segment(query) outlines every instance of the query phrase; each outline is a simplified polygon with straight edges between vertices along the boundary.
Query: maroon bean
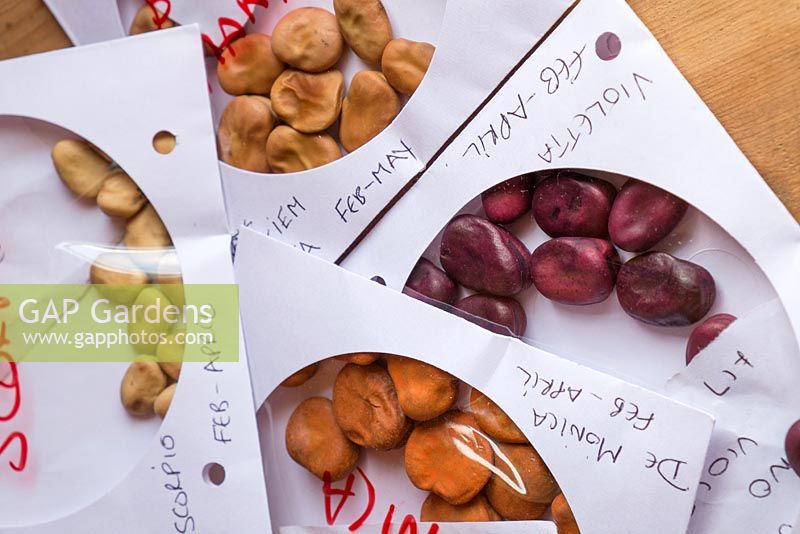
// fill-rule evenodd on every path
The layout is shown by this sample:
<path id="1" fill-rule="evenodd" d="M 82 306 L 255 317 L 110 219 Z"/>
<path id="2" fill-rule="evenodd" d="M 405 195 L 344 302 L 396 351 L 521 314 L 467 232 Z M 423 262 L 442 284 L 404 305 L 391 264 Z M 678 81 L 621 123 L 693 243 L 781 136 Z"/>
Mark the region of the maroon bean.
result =
<path id="1" fill-rule="evenodd" d="M 651 248 L 672 232 L 682 219 L 688 208 L 688 204 L 679 198 L 655 186 L 632 179 L 624 184 L 613 205 L 609 219 L 609 232 L 613 242 L 624 250 L 632 252 L 642 252 Z"/>
<path id="2" fill-rule="evenodd" d="M 510 179 L 482 193 L 482 203 L 487 218 L 491 221 L 498 224 L 509 224 L 520 218 L 530 210 L 534 186 L 533 175 L 524 175 Z"/>
<path id="3" fill-rule="evenodd" d="M 434 300 L 450 304 L 454 303 L 458 295 L 458 288 L 456 284 L 444 271 L 440 269 L 427 259 L 421 258 L 412 271 L 405 285 L 404 292 L 413 296 L 420 294 Z"/>
<path id="4" fill-rule="evenodd" d="M 539 246 L 531 255 L 531 267 L 533 282 L 536 287 L 546 298 L 560 303 L 572 305 L 587 305 L 602 302 L 610 295 L 613 290 L 620 264 L 620 259 L 616 250 L 609 241 L 595 238 L 575 237 L 554 238 Z"/>
<path id="5" fill-rule="evenodd" d="M 491 295 L 474 294 L 458 301 L 455 305 L 456 309 L 467 313 L 459 315 L 496 333 L 507 335 L 510 333 L 516 336 L 523 335 L 527 326 L 527 320 L 525 310 L 519 302 L 512 298 L 489 296 Z M 473 320 L 477 317 L 484 320 Z"/>
<path id="6" fill-rule="evenodd" d="M 785 441 L 785 449 L 789 463 L 795 472 L 800 476 L 800 421 L 796 421 L 788 430 Z"/>
<path id="7" fill-rule="evenodd" d="M 526 246 L 515 236 L 507 230 L 475 215 L 460 215 L 451 220 L 445 228 L 440 249 L 440 258 L 442 266 L 449 275 L 462 285 L 480 292 L 500 296 L 513 296 L 530 287 L 531 280 L 528 262 L 529 252 Z"/>
<path id="8" fill-rule="evenodd" d="M 611 183 L 574 172 L 561 172 L 556 175 L 546 179 L 538 184 L 533 196 L 533 217 L 541 228 L 551 237 L 585 237 L 606 238 L 608 234 L 608 226 L 609 216 L 617 191 Z"/>
<path id="9" fill-rule="evenodd" d="M 711 316 L 695 328 L 691 333 L 687 344 L 685 357 L 687 365 L 691 362 L 693 358 L 719 336 L 720 333 L 736 320 L 735 316 L 728 314 L 722 313 Z"/>
<path id="10" fill-rule="evenodd" d="M 689 261 L 681 260 L 663 252 L 650 252 L 633 258 L 623 265 L 617 278 L 617 293 L 620 304 L 629 315 L 646 323 L 662 326 L 684 326 L 696 323 L 706 315 L 713 305 L 716 295 L 715 281 L 706 269 Z"/>

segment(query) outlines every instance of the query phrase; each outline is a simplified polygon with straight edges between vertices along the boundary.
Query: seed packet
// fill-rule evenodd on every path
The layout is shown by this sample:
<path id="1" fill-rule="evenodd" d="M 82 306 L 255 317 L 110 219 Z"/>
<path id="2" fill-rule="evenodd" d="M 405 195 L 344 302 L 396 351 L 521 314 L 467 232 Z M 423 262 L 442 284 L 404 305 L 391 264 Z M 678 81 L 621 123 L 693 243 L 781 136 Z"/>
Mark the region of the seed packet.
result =
<path id="1" fill-rule="evenodd" d="M 246 355 L 241 344 L 236 295 L 223 205 L 197 28 L 187 27 L 143 37 L 0 62 L 0 151 L 3 155 L 0 227 L 2 302 L 0 309 L 0 528 L 10 532 L 97 532 L 112 527 L 116 532 L 215 531 L 263 532 L 269 527 Z M 225 297 L 210 311 L 209 336 L 192 343 L 176 321 L 166 329 L 155 319 L 155 344 L 113 340 L 107 335 L 132 336 L 130 312 L 172 306 L 180 314 L 215 288 Z M 171 359 L 157 356 L 164 348 L 180 352 Z M 79 309 L 86 323 L 76 323 Z M 91 358 L 79 351 L 91 348 Z M 243 508 L 231 517 L 233 506 Z"/>
<path id="2" fill-rule="evenodd" d="M 760 374 L 747 394 L 705 400 L 703 384 L 710 376 L 694 370 L 694 358 L 723 331 L 739 322 L 761 326 L 740 331 L 741 352 L 748 355 L 752 333 L 769 327 L 775 338 L 775 350 L 762 350 L 771 367 L 785 369 L 791 377 L 799 327 L 795 270 L 800 260 L 800 231 L 792 218 L 625 2 L 581 1 L 410 190 L 341 265 L 368 277 L 379 276 L 391 287 L 424 293 L 454 313 L 493 321 L 533 345 L 641 385 L 670 394 L 718 416 L 720 434 L 714 438 L 703 482 L 726 460 L 711 465 L 726 453 L 731 434 L 752 428 L 754 390 L 797 414 L 791 388 L 766 387 L 770 373 Z M 776 464 L 775 476 L 788 481 L 775 493 L 790 492 L 797 481 L 780 450 L 791 419 L 788 415 L 777 422 L 782 429 L 760 426 L 760 441 L 771 452 L 754 463 L 746 483 L 728 476 L 714 480 L 714 498 L 703 484 L 690 532 L 730 532 L 732 517 L 757 532 L 768 528 L 757 521 L 779 521 L 767 530 L 791 523 L 795 511 L 777 499 L 756 499 L 749 495 L 748 483 L 765 478 L 755 472 Z M 727 367 L 733 352 L 708 357 L 719 372 L 739 373 Z"/>
<path id="3" fill-rule="evenodd" d="M 199 22 L 207 52 L 208 86 L 219 139 L 219 152 L 230 227 L 248 226 L 330 261 L 337 260 L 435 155 L 516 64 L 523 58 L 572 3 L 566 0 L 533 3 L 429 0 L 392 0 L 363 2 L 320 0 L 281 2 L 220 0 L 201 2 L 182 0 L 91 0 L 83 2 L 49 2 L 62 24 L 78 33 L 77 42 L 95 42 L 94 30 L 85 23 L 88 12 L 102 39 L 110 26 L 136 32 Z M 371 35 L 379 25 L 373 18 L 388 22 L 393 40 L 383 48 L 386 59 L 365 54 L 351 36 L 343 43 L 333 16 L 337 4 L 344 20 L 356 20 L 352 33 Z M 318 47 L 295 36 L 307 36 L 299 28 L 330 31 L 331 45 L 321 39 Z M 341 58 L 319 63 L 317 59 L 341 46 Z"/>
<path id="4" fill-rule="evenodd" d="M 236 268 L 241 289 L 245 336 L 250 353 L 258 415 L 273 529 L 278 532 L 464 532 L 471 527 L 462 521 L 476 521 L 473 532 L 553 532 L 594 533 L 634 531 L 685 533 L 713 422 L 708 415 L 650 391 L 477 326 L 244 228 Z M 607 512 L 624 502 L 625 514 Z"/>

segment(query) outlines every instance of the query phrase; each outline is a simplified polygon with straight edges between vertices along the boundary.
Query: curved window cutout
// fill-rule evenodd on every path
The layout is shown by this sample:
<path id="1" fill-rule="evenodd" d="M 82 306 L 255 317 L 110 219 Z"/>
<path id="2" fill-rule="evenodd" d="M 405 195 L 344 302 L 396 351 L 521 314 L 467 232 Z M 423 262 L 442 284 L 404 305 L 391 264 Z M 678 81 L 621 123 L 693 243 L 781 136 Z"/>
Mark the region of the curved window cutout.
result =
<path id="1" fill-rule="evenodd" d="M 622 196 L 618 191 L 629 181 L 628 177 L 591 170 L 569 170 L 533 172 L 524 186 L 519 177 L 503 179 L 494 187 L 469 203 L 457 215 L 465 215 L 485 221 L 487 226 L 499 226 L 520 240 L 527 252 L 540 267 L 530 274 L 539 281 L 526 286 L 514 294 L 493 297 L 512 300 L 509 309 L 518 309 L 518 302 L 528 320 L 520 337 L 530 344 L 639 384 L 657 389 L 686 366 L 686 349 L 690 332 L 704 320 L 721 312 L 740 317 L 762 304 L 777 298 L 775 291 L 753 259 L 727 232 L 691 205 L 680 216 L 680 210 L 661 239 L 642 240 L 636 248 L 630 235 L 626 247 L 637 251 L 632 253 L 609 241 L 608 233 L 601 230 L 608 225 L 610 206 L 624 198 L 658 199 L 659 194 L 651 197 L 640 191 Z M 621 307 L 614 272 L 635 257 L 650 251 L 658 251 L 702 267 L 713 277 L 717 293 L 713 303 L 705 302 L 699 314 L 678 325 L 663 326 L 634 319 Z M 458 269 L 468 267 L 457 253 L 448 260 L 449 277 L 458 289 L 450 304 L 458 308 L 463 299 L 477 293 L 489 293 L 498 289 L 486 286 L 482 291 L 465 286 L 472 283 L 460 274 Z M 621 218 L 618 224 L 642 231 L 655 228 L 664 229 L 667 212 L 678 199 L 660 193 L 668 201 L 659 205 L 663 218 L 649 222 L 640 217 Z M 534 256 L 535 251 L 553 239 L 566 240 L 577 237 L 599 239 L 607 243 L 605 250 L 619 257 L 603 262 L 602 247 L 586 251 L 586 242 L 547 246 Z M 441 274 L 443 229 L 422 256 Z M 483 307 L 484 319 L 492 321 L 488 314 L 506 318 L 506 329 L 512 315 L 498 315 L 499 304 L 495 303 L 492 308 Z M 565 257 L 588 262 L 567 268 Z M 600 233 L 590 225 L 592 212 L 599 223 Z M 661 299 L 662 311 L 677 303 Z M 604 187 L 588 187 L 585 181 L 603 182 Z M 624 228 L 618 228 L 617 241 L 624 238 Z M 489 215 L 498 221 L 497 225 L 486 220 Z M 605 192 L 609 186 L 613 189 L 611 197 Z"/>
<path id="2" fill-rule="evenodd" d="M 167 230 L 136 184 L 136 180 L 115 163 L 112 154 L 103 151 L 102 139 L 83 140 L 80 135 L 41 121 L 16 117 L 0 117 L 0 154 L 4 162 L 0 175 L 5 190 L 0 203 L 0 280 L 6 284 L 83 284 L 113 281 L 131 283 L 127 291 L 102 293 L 92 289 L 60 295 L 56 298 L 74 298 L 80 302 L 100 298 L 134 300 L 141 295 L 135 285 L 151 282 L 172 283 L 180 281 L 180 268 Z M 119 485 L 150 448 L 162 422 L 155 407 L 163 414 L 176 387 L 180 357 L 173 364 L 162 366 L 152 360 L 156 345 L 143 348 L 145 372 L 130 372 L 128 363 L 25 363 L 26 355 L 16 347 L 4 347 L 14 360 L 15 373 L 8 362 L 0 367 L 0 381 L 8 382 L 12 373 L 18 377 L 20 400 L 15 416 L 2 426 L 25 437 L 27 460 L 24 464 L 9 456 L 21 470 L 9 471 L 5 460 L 0 471 L 0 527 L 12 528 L 52 521 L 83 509 Z M 8 453 L 14 455 L 21 451 L 22 437 L 9 443 Z M 121 403 L 121 389 L 134 394 Z M 5 396 L 0 401 L 0 412 L 9 405 Z M 131 359 L 139 353 L 130 347 Z M 176 284 L 175 300 L 182 286 Z M 2 301 L 12 307 L 20 303 Z M 2 396 L 11 390 L 0 388 Z M 36 351 L 50 350 L 40 345 Z M 0 434 L 0 444 L 8 434 Z M 130 380 L 122 387 L 125 376 Z"/>
<path id="3" fill-rule="evenodd" d="M 525 520 L 559 521 L 563 529 L 575 522 L 557 484 L 558 473 L 552 473 L 522 431 L 497 404 L 453 375 L 414 358 L 363 351 L 324 359 L 295 373 L 271 394 L 258 414 L 272 521 L 278 528 L 305 522 L 360 526 L 364 510 L 370 510 L 370 523 L 379 523 L 394 513 L 390 503 L 403 503 L 402 514 L 394 520 L 417 523 L 430 522 Z M 451 481 L 430 491 L 425 489 L 433 479 Z"/>

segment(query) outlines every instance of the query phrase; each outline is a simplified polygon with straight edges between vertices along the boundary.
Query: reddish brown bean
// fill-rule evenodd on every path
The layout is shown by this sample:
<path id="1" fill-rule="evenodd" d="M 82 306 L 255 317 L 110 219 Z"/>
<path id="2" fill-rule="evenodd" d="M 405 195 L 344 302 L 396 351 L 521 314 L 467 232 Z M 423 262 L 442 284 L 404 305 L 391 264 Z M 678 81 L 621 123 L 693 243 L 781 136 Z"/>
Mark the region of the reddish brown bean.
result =
<path id="1" fill-rule="evenodd" d="M 479 495 L 467 503 L 459 505 L 452 505 L 434 493 L 430 493 L 423 504 L 420 513 L 420 520 L 424 522 L 444 522 L 448 523 L 459 522 L 481 522 L 502 521 L 501 516 L 494 511 L 491 506 L 483 495 Z"/>
<path id="2" fill-rule="evenodd" d="M 535 520 L 542 516 L 559 492 L 559 487 L 554 477 L 536 450 L 531 445 L 499 443 L 494 462 L 496 469 L 484 492 L 493 508 L 503 517 L 508 520 Z"/>
<path id="3" fill-rule="evenodd" d="M 499 406 L 477 389 L 472 388 L 470 395 L 470 401 L 469 405 L 470 411 L 476 419 L 481 430 L 495 440 L 502 442 L 521 444 L 529 443 L 526 436 L 512 420 Z"/>
<path id="4" fill-rule="evenodd" d="M 406 282 L 404 292 L 412 296 L 416 294 L 420 294 L 431 299 L 449 304 L 453 304 L 458 296 L 458 288 L 455 282 L 441 269 L 425 258 L 421 258 L 417 263 Z"/>
<path id="5" fill-rule="evenodd" d="M 281 384 L 281 386 L 291 388 L 298 387 L 302 385 L 312 378 L 317 372 L 319 367 L 319 363 L 314 363 L 296 372 L 284 380 Z"/>
<path id="6" fill-rule="evenodd" d="M 662 326 L 684 326 L 696 323 L 706 315 L 713 305 L 716 295 L 716 289 L 714 279 L 708 271 L 699 265 L 679 259 L 662 252 L 651 252 L 633 258 L 623 265 L 617 277 L 617 293 L 620 304 L 629 315 L 645 323 Z"/>
<path id="7" fill-rule="evenodd" d="M 557 534 L 580 534 L 580 530 L 573 512 L 563 493 L 555 498 L 551 506 L 551 513 L 557 526 Z"/>
<path id="8" fill-rule="evenodd" d="M 513 178 L 489 189 L 482 194 L 482 204 L 487 217 L 490 221 L 499 224 L 508 224 L 517 220 L 530 210 L 534 187 L 533 175 L 528 174 Z"/>
<path id="9" fill-rule="evenodd" d="M 588 305 L 604 301 L 612 293 L 621 261 L 618 254 L 610 242 L 602 239 L 578 237 L 563 237 L 550 240 L 539 246 L 531 255 L 531 268 L 534 286 L 547 298 L 560 303 L 572 305 Z"/>
<path id="10" fill-rule="evenodd" d="M 442 266 L 451 277 L 461 284 L 477 291 L 498 296 L 513 296 L 530 287 L 531 280 L 528 262 L 529 251 L 519 239 L 507 230 L 475 215 L 462 215 L 454 218 L 445 228 L 440 249 L 440 258 Z"/>
<path id="11" fill-rule="evenodd" d="M 736 320 L 735 316 L 729 314 L 722 313 L 710 317 L 694 329 L 690 335 L 686 349 L 686 361 L 687 365 L 691 362 L 696 355 L 705 348 L 718 337 L 720 333 Z"/>
<path id="12" fill-rule="evenodd" d="M 585 237 L 606 238 L 608 234 L 608 223 L 610 211 L 617 193 L 616 189 L 611 183 L 574 172 L 560 172 L 556 175 L 549 177 L 538 184 L 534 193 L 532 202 L 533 216 L 539 226 L 551 237 Z"/>
<path id="13" fill-rule="evenodd" d="M 410 436 L 406 445 L 404 458 L 406 471 L 412 484 L 420 489 L 431 491 L 452 505 L 460 505 L 469 502 L 479 494 L 491 477 L 490 467 L 495 456 L 490 443 L 478 433 L 476 421 L 472 415 L 464 412 L 453 411 L 433 420 L 418 424 Z"/>
<path id="14" fill-rule="evenodd" d="M 454 306 L 459 310 L 466 313 L 459 315 L 496 333 L 507 335 L 512 334 L 516 336 L 524 335 L 527 325 L 527 317 L 524 309 L 518 301 L 512 298 L 489 296 L 491 295 L 474 294 L 458 301 Z M 476 317 L 484 320 L 475 321 Z"/>
<path id="15" fill-rule="evenodd" d="M 385 368 L 375 363 L 363 366 L 350 363 L 346 365 L 337 376 L 333 390 L 333 409 L 338 425 L 349 439 L 359 445 L 380 450 L 388 450 L 401 446 L 413 427 L 413 423 L 404 415 L 393 381 Z"/>
<path id="16" fill-rule="evenodd" d="M 632 179 L 624 184 L 611 209 L 608 229 L 613 242 L 624 250 L 632 252 L 642 252 L 651 248 L 673 231 L 683 218 L 688 208 L 688 204 L 679 198 L 655 186 Z"/>
<path id="17" fill-rule="evenodd" d="M 335 420 L 332 403 L 329 399 L 320 397 L 310 397 L 298 405 L 290 417 L 285 430 L 285 445 L 288 453 L 292 459 L 322 480 L 327 476 L 334 481 L 342 479 L 356 466 L 361 450 L 347 438 Z"/>
<path id="18" fill-rule="evenodd" d="M 425 421 L 438 417 L 451 409 L 457 400 L 458 394 L 459 381 L 450 374 L 427 363 L 410 358 L 392 355 L 387 357 L 387 369 L 395 386 L 397 396 L 404 413 L 410 418 L 416 421 Z"/>
<path id="19" fill-rule="evenodd" d="M 353 353 L 336 356 L 335 359 L 358 365 L 362 365 L 364 366 L 369 365 L 380 359 L 384 354 L 380 353 L 362 352 L 360 353 Z"/>

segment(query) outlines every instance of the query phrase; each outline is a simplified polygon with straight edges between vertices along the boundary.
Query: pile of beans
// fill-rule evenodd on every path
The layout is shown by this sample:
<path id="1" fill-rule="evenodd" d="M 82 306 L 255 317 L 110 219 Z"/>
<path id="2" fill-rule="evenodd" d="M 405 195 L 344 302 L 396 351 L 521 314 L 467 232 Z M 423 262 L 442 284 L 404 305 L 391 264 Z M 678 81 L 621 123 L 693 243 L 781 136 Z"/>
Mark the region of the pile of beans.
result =
<path id="1" fill-rule="evenodd" d="M 299 172 L 324 165 L 342 157 L 342 148 L 348 152 L 355 151 L 384 130 L 399 113 L 405 99 L 415 92 L 427 71 L 435 49 L 431 44 L 394 37 L 391 23 L 380 0 L 333 0 L 334 13 L 318 7 L 303 7 L 291 11 L 278 21 L 271 35 L 250 33 L 235 40 L 223 52 L 217 67 L 218 80 L 223 90 L 234 97 L 223 110 L 218 127 L 219 159 L 237 168 L 262 173 Z M 346 96 L 344 75 L 337 67 L 347 56 L 347 47 L 374 70 L 363 70 L 352 76 Z M 130 29 L 131 34 L 156 30 L 153 9 L 145 4 L 137 14 Z M 172 20 L 161 27 L 175 26 Z"/>
<path id="2" fill-rule="evenodd" d="M 673 195 L 648 183 L 632 179 L 626 182 L 619 192 L 610 182 L 571 171 L 558 171 L 524 175 L 506 181 L 481 194 L 485 217 L 467 214 L 454 217 L 443 230 L 439 259 L 442 269 L 424 257 L 418 262 L 406 283 L 406 293 L 453 306 L 452 310 L 472 320 L 484 319 L 498 331 L 519 336 L 524 333 L 527 322 L 525 310 L 515 298 L 533 286 L 546 298 L 564 305 L 585 306 L 604 302 L 615 289 L 620 306 L 632 318 L 651 325 L 664 326 L 685 326 L 699 323 L 708 313 L 716 299 L 716 286 L 712 275 L 699 265 L 653 249 L 676 228 L 688 210 L 688 204 Z M 709 317 L 692 332 L 686 350 L 687 363 L 736 318 L 726 313 Z M 531 252 L 522 241 L 505 227 L 530 213 L 542 230 L 552 238 Z M 617 248 L 638 254 L 626 262 L 621 261 Z M 476 293 L 458 301 L 459 284 Z"/>
<path id="3" fill-rule="evenodd" d="M 81 201 L 95 203 L 108 216 L 124 221 L 125 229 L 122 248 L 99 255 L 90 268 L 89 279 L 112 303 L 126 305 L 148 305 L 160 300 L 162 309 L 172 303 L 182 304 L 184 297 L 178 259 L 172 247 L 172 240 L 159 215 L 133 180 L 105 154 L 85 140 L 65 139 L 57 142 L 52 151 L 53 164 L 63 184 Z M 140 344 L 135 347 L 140 354 L 129 367 L 122 380 L 120 396 L 122 403 L 131 414 L 142 416 L 156 414 L 162 417 L 166 415 L 175 391 L 180 373 L 184 345 L 175 343 L 167 322 L 152 324 L 142 322 L 128 326 L 131 333 L 143 331 L 170 334 L 169 343 L 159 344 Z M 154 141 L 156 150 L 166 153 L 174 149 L 174 139 L 158 138 Z M 141 248 L 141 257 L 134 252 Z M 146 284 L 160 284 L 154 288 Z"/>
<path id="4" fill-rule="evenodd" d="M 300 403 L 289 418 L 285 435 L 286 449 L 291 458 L 320 479 L 340 480 L 355 468 L 363 448 L 382 451 L 404 448 L 404 469 L 413 486 L 429 493 L 421 508 L 420 519 L 425 522 L 537 520 L 550 510 L 561 534 L 580 534 L 575 519 L 554 477 L 537 452 L 517 426 L 494 402 L 473 387 L 469 392 L 469 405 L 465 411 L 456 406 L 461 385 L 457 378 L 429 364 L 406 357 L 374 353 L 355 353 L 334 358 L 346 362 L 334 381 L 332 398 L 310 397 Z M 298 387 L 313 377 L 319 367 L 319 362 L 298 372 L 282 383 L 283 387 Z"/>
<path id="5" fill-rule="evenodd" d="M 236 167 L 256 172 L 295 172 L 322 166 L 341 157 L 343 149 L 350 153 L 365 144 L 388 126 L 400 111 L 403 97 L 413 94 L 427 71 L 435 48 L 431 44 L 394 38 L 392 28 L 383 6 L 379 0 L 334 0 L 334 13 L 315 7 L 304 7 L 290 11 L 276 25 L 271 36 L 254 32 L 233 42 L 223 54 L 217 70 L 218 78 L 223 89 L 234 97 L 222 113 L 218 130 L 219 158 Z M 345 78 L 337 66 L 345 55 L 347 45 L 366 63 L 380 69 L 359 71 L 350 81 L 348 93 L 344 94 Z"/>

